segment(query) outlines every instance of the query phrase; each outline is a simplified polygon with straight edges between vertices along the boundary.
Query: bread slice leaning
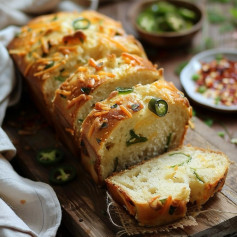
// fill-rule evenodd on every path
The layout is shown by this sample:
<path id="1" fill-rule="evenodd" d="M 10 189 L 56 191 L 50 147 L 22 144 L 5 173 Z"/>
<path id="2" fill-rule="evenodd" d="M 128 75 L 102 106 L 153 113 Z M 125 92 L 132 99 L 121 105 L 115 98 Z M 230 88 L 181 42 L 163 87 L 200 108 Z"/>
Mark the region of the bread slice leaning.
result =
<path id="1" fill-rule="evenodd" d="M 89 171 L 96 182 L 101 183 L 110 175 L 115 171 L 122 170 L 143 160 L 153 157 L 170 149 L 174 149 L 182 144 L 188 125 L 189 120 L 191 116 L 191 108 L 186 98 L 172 84 L 161 79 L 151 84 L 135 86 L 128 91 L 123 92 L 115 91 L 105 100 L 95 104 L 95 109 L 87 116 L 82 125 L 81 134 L 81 156 L 82 162 Z M 166 101 L 168 108 L 167 113 L 160 117 L 149 108 L 150 101 L 161 100 Z"/>
<path id="2" fill-rule="evenodd" d="M 122 52 L 132 53 L 146 58 L 145 52 L 139 42 L 132 36 L 125 33 L 120 23 L 93 11 L 85 11 L 80 13 L 74 12 L 75 13 L 63 12 L 38 17 L 28 23 L 26 26 L 22 27 L 19 33 L 8 46 L 9 52 L 12 56 L 22 74 L 26 79 L 35 98 L 40 107 L 44 108 L 45 106 L 52 110 L 52 106 L 51 102 L 54 97 L 54 93 L 61 83 L 73 74 L 79 66 L 86 64 L 91 57 L 95 60 L 105 57 L 110 54 L 114 54 L 120 56 Z"/>
<path id="3" fill-rule="evenodd" d="M 222 153 L 189 146 L 184 147 L 174 150 L 152 159 L 129 169 L 113 175 L 106 179 L 107 188 L 114 200 L 126 207 L 127 211 L 136 218 L 140 225 L 144 225 L 148 226 L 159 225 L 170 223 L 186 215 L 188 202 L 201 206 L 203 204 L 218 191 L 220 191 L 225 181 L 228 170 L 229 164 L 228 158 Z"/>
<path id="4" fill-rule="evenodd" d="M 73 130 L 76 140 L 79 140 L 80 131 L 82 122 L 93 108 L 96 102 L 102 101 L 108 97 L 112 91 L 120 87 L 132 87 L 138 84 L 147 84 L 152 83 L 164 77 L 162 69 L 157 70 L 155 66 L 149 61 L 136 55 L 126 53 L 122 53 L 121 57 L 117 57 L 113 54 L 96 61 L 91 58 L 87 64 L 78 68 L 77 72 L 73 76 L 68 78 L 56 91 L 54 101 L 53 99 L 54 113 L 59 119 L 61 123 L 68 131 Z"/>

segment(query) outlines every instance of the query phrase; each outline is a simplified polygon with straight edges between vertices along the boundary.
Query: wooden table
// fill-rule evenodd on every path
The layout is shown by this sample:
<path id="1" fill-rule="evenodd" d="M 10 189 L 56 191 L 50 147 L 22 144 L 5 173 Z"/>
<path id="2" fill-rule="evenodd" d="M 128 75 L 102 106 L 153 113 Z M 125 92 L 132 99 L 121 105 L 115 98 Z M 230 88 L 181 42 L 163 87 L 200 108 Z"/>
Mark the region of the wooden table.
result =
<path id="1" fill-rule="evenodd" d="M 200 32 L 196 37 L 192 45 L 173 50 L 155 48 L 143 42 L 142 42 L 144 46 L 149 58 L 152 62 L 156 63 L 161 67 L 165 68 L 165 76 L 166 80 L 171 81 L 175 84 L 178 89 L 182 90 L 179 78 L 174 72 L 176 67 L 182 62 L 190 59 L 193 54 L 192 50 L 202 41 L 203 36 L 203 32 Z M 193 103 L 191 103 L 193 107 L 197 113 L 197 117 L 202 119 L 203 121 L 208 118 L 211 118 L 214 122 L 212 126 L 212 130 L 207 127 L 206 130 L 207 134 L 203 134 L 205 138 L 209 140 L 213 135 L 213 144 L 221 149 L 225 145 L 222 145 L 222 141 L 217 134 L 219 131 L 223 131 L 223 125 L 233 137 L 237 137 L 237 114 L 233 114 L 217 113 L 201 107 Z M 135 35 L 139 40 L 139 38 L 129 22 L 129 10 L 131 6 L 136 0 L 132 1 L 127 0 L 123 1 L 114 1 L 103 1 L 103 4 L 100 4 L 99 11 L 100 12 L 120 21 L 121 21 L 127 33 Z M 70 233 L 75 226 L 71 225 L 68 221 L 64 219 L 69 217 L 65 214 L 63 218 L 63 223 L 60 228 L 57 235 L 58 237 L 65 236 L 69 237 L 72 235 Z M 35 166 L 34 161 L 29 161 L 33 168 L 35 175 L 32 177 L 30 173 L 27 173 L 25 169 L 21 170 L 18 166 L 19 164 L 16 160 L 13 165 L 23 174 L 34 179 L 40 179 L 41 175 Z M 231 153 L 231 157 L 236 156 L 237 152 L 237 146 L 229 144 L 229 150 Z M 197 128 L 201 133 L 205 130 L 205 126 L 197 118 Z M 14 134 L 14 129 L 7 127 L 9 133 Z M 229 138 L 227 134 L 226 134 L 224 139 L 229 143 Z M 75 235 L 80 236 L 85 236 L 79 232 Z M 25 158 L 29 159 L 29 155 L 26 155 Z M 70 227 L 70 232 L 66 229 Z M 55 188 L 56 192 L 58 191 L 58 188 Z M 85 227 L 81 226 L 82 230 Z M 41 180 L 46 181 L 44 178 Z M 32 151 L 28 152 L 32 154 Z"/>

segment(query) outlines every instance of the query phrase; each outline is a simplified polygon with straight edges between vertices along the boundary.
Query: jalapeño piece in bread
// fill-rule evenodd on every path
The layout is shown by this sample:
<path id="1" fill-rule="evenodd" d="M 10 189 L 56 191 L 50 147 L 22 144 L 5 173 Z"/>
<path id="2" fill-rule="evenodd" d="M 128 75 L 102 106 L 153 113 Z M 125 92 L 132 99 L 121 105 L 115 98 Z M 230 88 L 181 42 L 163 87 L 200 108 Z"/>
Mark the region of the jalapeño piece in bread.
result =
<path id="1" fill-rule="evenodd" d="M 106 100 L 96 103 L 92 112 L 87 116 L 82 125 L 81 136 L 81 154 L 82 162 L 92 175 L 95 181 L 101 183 L 106 178 L 114 172 L 128 167 L 146 159 L 150 158 L 181 145 L 188 127 L 188 123 L 191 116 L 191 108 L 188 101 L 181 92 L 176 89 L 173 84 L 161 79 L 151 84 L 143 85 L 138 85 L 132 88 L 117 88 Z"/>
<path id="2" fill-rule="evenodd" d="M 20 32 L 8 46 L 9 50 L 23 76 L 25 77 L 37 102 L 42 108 L 46 106 L 52 111 L 52 106 L 51 102 L 54 97 L 54 92 L 60 85 L 64 81 L 74 73 L 78 68 L 78 66 L 86 64 L 91 57 L 96 60 L 105 57 L 110 54 L 114 54 L 120 56 L 122 52 L 126 52 L 136 54 L 143 57 L 146 57 L 141 45 L 131 36 L 126 35 L 120 23 L 93 11 L 85 11 L 81 13 L 75 13 L 63 12 L 39 17 L 29 22 L 29 24 L 21 28 Z"/>
<path id="3" fill-rule="evenodd" d="M 138 84 L 149 84 L 162 78 L 163 78 L 163 70 L 161 69 L 157 70 L 155 66 L 149 61 L 138 56 L 126 53 L 122 53 L 121 57 L 117 57 L 113 54 L 96 61 L 91 58 L 87 64 L 78 68 L 77 72 L 71 77 L 66 80 L 56 91 L 55 97 L 53 102 L 55 115 L 60 119 L 64 127 L 69 131 L 73 130 L 74 135 L 76 135 L 76 139 L 78 139 L 80 134 L 81 124 L 92 109 L 96 102 L 102 101 L 108 97 L 112 91 L 116 91 L 113 93 L 117 93 L 116 88 L 125 88 L 131 89 Z"/>

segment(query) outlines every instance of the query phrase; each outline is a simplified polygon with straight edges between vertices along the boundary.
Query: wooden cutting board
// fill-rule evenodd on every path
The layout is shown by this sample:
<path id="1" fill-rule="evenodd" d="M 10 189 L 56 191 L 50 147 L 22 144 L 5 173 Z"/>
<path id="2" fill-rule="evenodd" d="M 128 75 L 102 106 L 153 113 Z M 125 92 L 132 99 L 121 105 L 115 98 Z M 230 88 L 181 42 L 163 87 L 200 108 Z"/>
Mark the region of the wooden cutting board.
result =
<path id="1" fill-rule="evenodd" d="M 48 183 L 50 168 L 41 166 L 35 159 L 38 150 L 47 147 L 58 147 L 65 152 L 66 158 L 62 164 L 73 164 L 77 169 L 77 179 L 63 186 L 52 186 L 56 193 L 61 204 L 63 215 L 62 221 L 68 228 L 74 236 L 92 237 L 113 237 L 120 230 L 111 223 L 106 212 L 106 189 L 97 187 L 80 165 L 79 157 L 75 157 L 60 143 L 59 139 L 55 133 L 49 126 L 30 102 L 31 100 L 27 98 L 23 98 L 19 104 L 13 108 L 8 109 L 6 118 L 4 122 L 3 128 L 9 136 L 17 149 L 17 153 L 16 162 L 26 176 L 34 180 L 40 181 Z M 227 178 L 226 183 L 222 191 L 216 195 L 205 205 L 204 210 L 210 210 L 199 215 L 197 218 L 198 225 L 193 227 L 189 227 L 182 229 L 178 229 L 169 233 L 162 233 L 162 236 L 178 235 L 187 236 L 223 236 L 237 231 L 237 164 L 236 166 L 237 159 L 236 148 L 230 144 L 228 144 L 216 135 L 217 134 L 198 119 L 194 119 L 195 125 L 195 130 L 189 129 L 184 142 L 194 145 L 206 148 L 210 148 L 223 151 L 228 155 L 232 162 Z M 219 211 L 211 211 L 212 208 Z M 155 234 L 151 236 L 159 236 Z"/>

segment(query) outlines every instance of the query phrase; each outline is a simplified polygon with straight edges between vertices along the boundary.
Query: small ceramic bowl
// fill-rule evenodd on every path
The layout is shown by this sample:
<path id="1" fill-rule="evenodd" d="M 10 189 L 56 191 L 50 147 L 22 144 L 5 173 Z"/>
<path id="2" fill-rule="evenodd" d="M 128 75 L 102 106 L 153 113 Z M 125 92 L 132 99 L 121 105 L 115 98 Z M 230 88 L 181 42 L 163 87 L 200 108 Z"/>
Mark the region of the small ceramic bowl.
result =
<path id="1" fill-rule="evenodd" d="M 152 4 L 158 2 L 163 1 L 165 0 L 144 0 L 134 3 L 134 4 L 130 12 L 130 16 L 133 24 L 139 35 L 143 40 L 151 44 L 157 46 L 172 47 L 178 47 L 178 46 L 186 44 L 190 42 L 198 31 L 202 28 L 203 17 L 203 13 L 201 9 L 196 5 L 190 2 L 185 1 L 181 0 L 167 0 L 164 2 L 168 2 L 178 7 L 181 7 L 189 9 L 195 12 L 197 16 L 195 23 L 190 29 L 184 30 L 177 32 L 171 32 L 153 33 L 146 31 L 140 27 L 138 23 L 137 22 L 137 18 L 140 13 L 145 9 Z"/>

